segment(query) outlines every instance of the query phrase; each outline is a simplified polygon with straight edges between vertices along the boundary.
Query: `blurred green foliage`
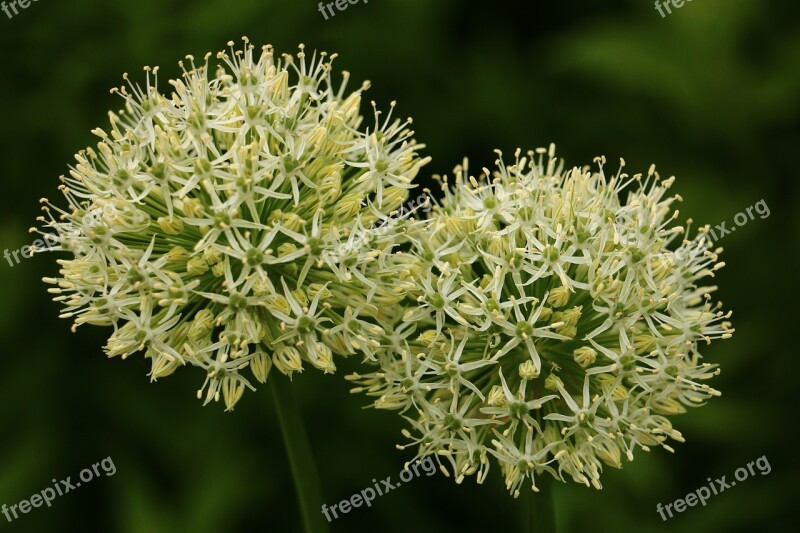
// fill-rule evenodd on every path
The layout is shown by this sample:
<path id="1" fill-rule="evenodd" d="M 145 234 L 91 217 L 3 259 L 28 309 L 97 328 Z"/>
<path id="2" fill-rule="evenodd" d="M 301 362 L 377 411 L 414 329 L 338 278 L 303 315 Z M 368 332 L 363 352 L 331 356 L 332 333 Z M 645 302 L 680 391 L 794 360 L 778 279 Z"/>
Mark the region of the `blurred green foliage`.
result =
<path id="1" fill-rule="evenodd" d="M 36 3 L 10 21 L 0 14 L 1 179 L 0 249 L 15 250 L 28 243 L 40 196 L 57 197 L 57 181 L 77 150 L 94 142 L 89 130 L 106 122 L 106 112 L 121 105 L 108 91 L 127 70 L 136 78 L 143 65 L 161 65 L 164 79 L 178 75 L 177 60 L 189 53 L 199 56 L 243 35 L 291 53 L 298 43 L 339 53 L 338 66 L 374 83 L 369 93 L 382 107 L 397 98 L 399 113 L 414 116 L 417 135 L 434 158 L 426 173 L 446 173 L 466 155 L 474 170 L 492 164 L 494 147 L 507 151 L 556 143 L 569 164 L 581 165 L 604 153 L 615 171 L 617 158 L 625 156 L 630 172 L 644 171 L 654 161 L 664 175 L 678 175 L 676 189 L 685 199 L 682 216 L 716 225 L 763 198 L 771 208 L 771 217 L 751 222 L 722 241 L 728 266 L 717 275 L 721 298 L 734 313 L 735 339 L 710 346 L 706 357 L 724 368 L 715 385 L 724 395 L 675 421 L 688 440 L 671 455 L 661 450 L 639 455 L 621 471 L 607 471 L 601 493 L 572 484 L 556 486 L 557 517 L 563 531 L 778 531 L 796 501 L 797 461 L 793 439 L 798 370 L 794 333 L 798 229 L 796 160 L 800 119 L 800 5 L 791 1 L 698 0 L 662 19 L 649 1 L 549 2 L 542 3 L 388 0 L 357 4 L 325 22 L 314 1 L 222 0 L 69 1 Z M 8 525 L 0 517 L 0 529 L 22 531 L 104 530 L 126 533 L 252 531 L 300 531 L 299 515 L 273 406 L 267 389 L 246 396 L 231 415 L 214 405 L 203 408 L 195 398 L 197 373 L 183 372 L 151 385 L 143 359 L 106 360 L 100 350 L 107 332 L 89 327 L 72 334 L 39 279 L 56 271 L 53 255 L 42 255 L 13 266 L 0 264 L 0 307 L 2 436 L 0 440 L 0 503 L 11 505 L 109 455 L 116 463 L 117 475 L 97 479 Z M 335 377 L 309 371 L 295 380 L 329 505 L 399 470 L 410 454 L 394 449 L 400 430 L 397 415 L 361 409 L 364 399 L 349 395 L 342 375 L 358 365 L 348 360 Z M 496 471 L 484 485 L 456 485 L 441 474 L 423 478 L 335 521 L 332 531 L 519 531 L 526 505 L 507 496 Z M 654 509 L 763 455 L 769 457 L 772 473 L 754 477 L 663 524 Z"/>

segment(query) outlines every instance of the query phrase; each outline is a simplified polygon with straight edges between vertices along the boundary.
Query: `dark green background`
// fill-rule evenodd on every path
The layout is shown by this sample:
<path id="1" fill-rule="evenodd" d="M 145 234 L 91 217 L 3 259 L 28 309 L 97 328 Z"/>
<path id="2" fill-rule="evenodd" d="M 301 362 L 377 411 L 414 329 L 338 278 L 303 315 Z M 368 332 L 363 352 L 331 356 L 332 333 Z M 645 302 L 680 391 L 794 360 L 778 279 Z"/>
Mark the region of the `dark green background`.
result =
<path id="1" fill-rule="evenodd" d="M 337 66 L 374 83 L 368 95 L 384 107 L 397 98 L 399 113 L 414 116 L 417 135 L 434 159 L 423 174 L 446 173 L 466 155 L 475 169 L 493 163 L 492 149 L 530 148 L 555 142 L 570 164 L 584 164 L 605 153 L 613 171 L 621 155 L 634 173 L 656 162 L 662 173 L 679 177 L 674 189 L 685 198 L 682 214 L 702 223 L 730 222 L 735 214 L 763 198 L 772 209 L 769 219 L 756 219 L 724 239 L 726 268 L 718 274 L 719 296 L 734 313 L 735 339 L 713 344 L 705 354 L 724 369 L 715 383 L 724 396 L 675 420 L 688 442 L 671 455 L 659 449 L 604 475 L 601 492 L 570 484 L 556 486 L 557 517 L 563 531 L 779 531 L 784 516 L 796 521 L 797 457 L 796 449 L 798 354 L 796 337 L 798 126 L 800 115 L 800 8 L 792 1 L 695 0 L 662 20 L 650 1 L 466 2 L 462 0 L 371 0 L 325 21 L 312 1 L 228 0 L 164 1 L 41 0 L 10 21 L 0 12 L 0 170 L 2 198 L 0 249 L 16 249 L 32 240 L 27 230 L 38 214 L 39 197 L 57 198 L 57 181 L 77 150 L 95 141 L 88 130 L 106 122 L 106 111 L 122 103 L 108 92 L 126 70 L 138 79 L 143 65 L 161 65 L 164 79 L 178 75 L 177 60 L 190 53 L 200 56 L 246 34 L 257 44 L 273 43 L 279 51 L 293 52 L 298 43 L 340 53 Z M 0 531 L 226 532 L 264 530 L 299 531 L 299 513 L 268 388 L 247 394 L 231 415 L 194 399 L 203 373 L 187 368 L 153 385 L 146 376 L 150 365 L 141 358 L 107 360 L 100 350 L 109 331 L 87 326 L 72 334 L 39 278 L 56 273 L 55 256 L 41 255 L 13 267 L 0 263 L 0 406 L 0 503 L 12 504 L 105 457 L 113 457 L 117 475 L 98 479 L 9 525 L 0 515 Z M 409 455 L 396 450 L 401 422 L 395 414 L 362 409 L 364 397 L 350 395 L 341 376 L 358 362 L 349 360 L 334 377 L 310 370 L 295 380 L 329 505 L 371 484 L 371 479 L 396 475 Z M 508 497 L 494 465 L 486 485 L 456 485 L 441 475 L 419 479 L 334 522 L 333 531 L 519 531 L 524 524 L 524 501 Z M 663 524 L 654 507 L 682 496 L 766 454 L 773 472 L 748 480 Z"/>

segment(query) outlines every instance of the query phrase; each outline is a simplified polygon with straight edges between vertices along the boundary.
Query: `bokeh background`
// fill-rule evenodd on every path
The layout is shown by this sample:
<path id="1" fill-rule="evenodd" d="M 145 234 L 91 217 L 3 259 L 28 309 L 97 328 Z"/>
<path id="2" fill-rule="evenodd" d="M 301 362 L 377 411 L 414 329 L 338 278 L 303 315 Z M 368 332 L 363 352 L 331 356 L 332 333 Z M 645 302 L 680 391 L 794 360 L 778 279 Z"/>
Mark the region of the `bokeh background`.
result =
<path id="1" fill-rule="evenodd" d="M 400 114 L 414 116 L 417 136 L 433 159 L 424 174 L 447 173 L 466 155 L 475 169 L 493 164 L 493 149 L 533 148 L 555 142 L 569 164 L 583 165 L 604 153 L 612 166 L 623 156 L 631 172 L 644 171 L 654 161 L 662 173 L 679 177 L 674 189 L 685 198 L 682 215 L 716 225 L 764 198 L 772 214 L 756 219 L 724 239 L 726 268 L 718 273 L 719 296 L 734 313 L 735 339 L 711 345 L 705 355 L 724 369 L 714 384 L 724 395 L 675 421 L 688 440 L 671 454 L 661 450 L 639 455 L 619 471 L 606 471 L 602 492 L 571 484 L 554 487 L 560 531 L 780 531 L 797 521 L 797 379 L 798 149 L 800 145 L 800 4 L 787 0 L 695 0 L 663 19 L 648 0 L 515 2 L 447 0 L 378 0 L 356 4 L 326 21 L 312 0 L 223 0 L 41 1 L 9 20 L 0 12 L 0 180 L 0 250 L 29 245 L 40 196 L 56 197 L 58 180 L 77 150 L 95 142 L 89 129 L 105 123 L 107 111 L 122 103 L 107 91 L 127 72 L 140 79 L 142 65 L 160 65 L 164 79 L 178 75 L 177 60 L 190 53 L 200 56 L 244 35 L 290 53 L 298 45 L 339 52 L 338 67 L 374 83 L 368 94 L 384 108 L 396 98 Z M 87 326 L 72 334 L 39 278 L 56 273 L 55 256 L 43 254 L 15 265 L 0 263 L 0 502 L 10 505 L 110 455 L 118 473 L 95 480 L 10 524 L 0 516 L 0 530 L 33 532 L 91 530 L 131 533 L 170 532 L 301 531 L 298 508 L 269 389 L 247 394 L 232 414 L 197 402 L 198 372 L 183 371 L 152 385 L 146 375 L 150 365 L 141 358 L 107 360 L 100 351 L 108 331 Z M 371 485 L 371 479 L 396 476 L 409 454 L 395 449 L 400 427 L 395 414 L 363 409 L 364 397 L 350 395 L 342 375 L 358 363 L 349 360 L 335 377 L 309 371 L 294 380 L 329 505 Z M 459 487 L 440 474 L 421 478 L 333 522 L 332 531 L 521 531 L 526 503 L 509 498 L 495 469 L 482 487 L 469 480 Z M 752 478 L 663 524 L 655 504 L 669 502 L 765 454 L 772 473 Z"/>

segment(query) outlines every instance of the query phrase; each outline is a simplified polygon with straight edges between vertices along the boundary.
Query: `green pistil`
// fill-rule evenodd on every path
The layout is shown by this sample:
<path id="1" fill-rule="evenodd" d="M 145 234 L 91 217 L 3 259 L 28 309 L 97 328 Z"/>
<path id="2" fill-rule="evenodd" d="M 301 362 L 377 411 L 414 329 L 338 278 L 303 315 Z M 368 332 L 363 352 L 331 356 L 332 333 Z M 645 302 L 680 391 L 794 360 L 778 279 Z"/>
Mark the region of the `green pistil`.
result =
<path id="1" fill-rule="evenodd" d="M 290 173 L 296 170 L 300 165 L 300 163 L 290 155 L 286 155 L 283 159 L 283 165 L 286 172 Z"/>
<path id="2" fill-rule="evenodd" d="M 154 164 L 150 171 L 153 176 L 156 180 L 161 181 L 166 177 L 166 166 L 163 162 L 159 162 Z"/>
<path id="3" fill-rule="evenodd" d="M 461 421 L 453 415 L 448 413 L 444 418 L 443 424 L 445 428 L 452 432 L 459 431 L 463 425 Z"/>
<path id="4" fill-rule="evenodd" d="M 246 260 L 247 264 L 253 267 L 260 265 L 264 262 L 264 255 L 261 251 L 256 248 L 250 248 L 246 253 Z"/>
<path id="5" fill-rule="evenodd" d="M 196 173 L 203 176 L 211 173 L 212 169 L 212 165 L 208 160 L 204 159 L 199 159 L 195 164 L 195 169 Z"/>
<path id="6" fill-rule="evenodd" d="M 186 298 L 187 294 L 182 288 L 173 286 L 168 289 L 169 296 L 173 299 L 177 299 Z"/>
<path id="7" fill-rule="evenodd" d="M 214 228 L 222 230 L 229 228 L 231 224 L 231 218 L 229 214 L 225 212 L 221 212 L 214 215 Z"/>
<path id="8" fill-rule="evenodd" d="M 550 262 L 557 262 L 560 257 L 560 252 L 556 247 L 552 246 L 548 246 L 543 250 L 543 255 L 546 260 Z"/>
<path id="9" fill-rule="evenodd" d="M 516 337 L 523 338 L 530 337 L 533 333 L 534 329 L 532 325 L 526 321 L 521 321 L 517 323 L 515 330 Z"/>
<path id="10" fill-rule="evenodd" d="M 519 420 L 523 419 L 524 416 L 528 414 L 530 410 L 526 404 L 522 402 L 512 402 L 508 404 L 509 413 L 512 419 Z"/>
<path id="11" fill-rule="evenodd" d="M 636 367 L 636 361 L 634 356 L 630 354 L 627 354 L 620 357 L 619 362 L 624 372 L 633 372 Z"/>
<path id="12" fill-rule="evenodd" d="M 433 308 L 440 310 L 444 308 L 445 304 L 445 300 L 440 293 L 437 292 L 430 296 L 428 301 Z"/>
<path id="13" fill-rule="evenodd" d="M 128 171 L 123 169 L 118 169 L 114 174 L 112 178 L 112 182 L 114 186 L 122 190 L 127 189 L 130 185 L 132 180 L 132 176 Z"/>
<path id="14" fill-rule="evenodd" d="M 310 238 L 307 243 L 309 250 L 310 255 L 314 257 L 318 257 L 322 254 L 324 243 L 323 239 L 315 238 Z"/>
<path id="15" fill-rule="evenodd" d="M 495 299 L 493 298 L 489 298 L 484 305 L 484 307 L 487 311 L 491 312 L 500 311 L 500 306 L 499 302 Z"/>
<path id="16" fill-rule="evenodd" d="M 252 121 L 259 117 L 261 110 L 260 106 L 248 106 L 247 109 L 247 114 L 248 118 Z"/>
<path id="17" fill-rule="evenodd" d="M 300 333 L 304 334 L 308 334 L 312 333 L 315 329 L 316 323 L 312 317 L 305 315 L 298 320 L 297 328 Z"/>
<path id="18" fill-rule="evenodd" d="M 511 268 L 518 269 L 523 265 L 525 260 L 523 255 L 516 251 L 512 251 L 508 258 L 508 263 Z"/>
<path id="19" fill-rule="evenodd" d="M 202 131 L 205 126 L 205 116 L 201 113 L 193 113 L 188 119 L 188 123 L 191 128 L 196 131 Z"/>
<path id="20" fill-rule="evenodd" d="M 232 293 L 229 299 L 229 307 L 234 311 L 242 311 L 247 307 L 248 303 L 248 298 L 238 293 Z"/>
<path id="21" fill-rule="evenodd" d="M 140 283 L 145 281 L 145 276 L 140 272 L 138 268 L 134 266 L 128 273 L 127 277 L 128 281 L 132 284 Z"/>

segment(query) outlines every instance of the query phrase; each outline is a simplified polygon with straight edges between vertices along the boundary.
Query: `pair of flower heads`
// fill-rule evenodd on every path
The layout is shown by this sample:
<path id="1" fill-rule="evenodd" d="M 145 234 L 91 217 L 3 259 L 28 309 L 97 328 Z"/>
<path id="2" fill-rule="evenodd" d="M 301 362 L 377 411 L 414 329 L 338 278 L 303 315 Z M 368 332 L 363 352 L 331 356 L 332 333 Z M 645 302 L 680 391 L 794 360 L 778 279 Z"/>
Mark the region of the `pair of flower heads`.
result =
<path id="1" fill-rule="evenodd" d="M 276 55 L 270 45 L 259 49 L 245 39 L 242 47 L 180 62 L 182 74 L 165 94 L 158 86 L 158 68 L 146 68 L 145 87 L 132 82 L 115 90 L 124 100 L 124 110 L 111 114 L 96 146 L 82 150 L 59 188 L 67 202 L 44 204 L 38 232 L 57 236 L 63 257 L 57 277 L 44 278 L 67 319 L 110 329 L 106 355 L 123 359 L 138 352 L 151 361 L 151 379 L 163 378 L 182 367 L 198 367 L 206 375 L 197 397 L 233 408 L 245 391 L 277 371 L 290 377 L 310 367 L 333 374 L 341 357 L 363 358 L 362 371 L 345 377 L 378 408 L 396 411 L 404 420 L 402 446 L 416 449 L 416 458 L 431 456 L 459 482 L 472 475 L 482 483 L 492 464 L 498 465 L 513 495 L 546 474 L 600 488 L 601 469 L 633 459 L 634 452 L 683 440 L 669 418 L 720 394 L 705 382 L 719 371 L 699 353 L 710 340 L 731 336 L 729 317 L 711 297 L 715 287 L 706 282 L 722 264 L 708 240 L 677 224 L 673 178 L 662 179 L 652 166 L 646 174 L 605 173 L 603 157 L 584 167 L 566 167 L 550 147 L 497 158 L 496 167 L 473 178 L 464 161 L 451 177 L 435 177 L 441 188 L 438 200 L 428 196 L 412 217 L 397 217 L 397 210 L 408 202 L 418 171 L 429 161 L 413 137 L 411 122 L 375 108 L 367 118 L 360 112 L 367 83 L 351 89 L 349 72 L 333 73 L 331 54 Z"/>

